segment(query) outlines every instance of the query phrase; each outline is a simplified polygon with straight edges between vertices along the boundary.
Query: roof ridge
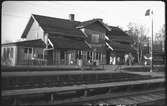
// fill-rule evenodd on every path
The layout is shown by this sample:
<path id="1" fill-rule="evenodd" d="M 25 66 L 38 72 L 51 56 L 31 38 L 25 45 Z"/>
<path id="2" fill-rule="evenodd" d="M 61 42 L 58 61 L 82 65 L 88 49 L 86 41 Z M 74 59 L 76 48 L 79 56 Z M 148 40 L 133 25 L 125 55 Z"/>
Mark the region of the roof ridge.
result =
<path id="1" fill-rule="evenodd" d="M 47 18 L 58 19 L 67 21 L 71 21 L 72 20 L 61 18 L 53 17 L 44 15 L 32 14 L 34 16 L 38 16 Z M 76 20 L 72 21 L 73 22 L 81 22 L 79 21 L 74 21 Z"/>

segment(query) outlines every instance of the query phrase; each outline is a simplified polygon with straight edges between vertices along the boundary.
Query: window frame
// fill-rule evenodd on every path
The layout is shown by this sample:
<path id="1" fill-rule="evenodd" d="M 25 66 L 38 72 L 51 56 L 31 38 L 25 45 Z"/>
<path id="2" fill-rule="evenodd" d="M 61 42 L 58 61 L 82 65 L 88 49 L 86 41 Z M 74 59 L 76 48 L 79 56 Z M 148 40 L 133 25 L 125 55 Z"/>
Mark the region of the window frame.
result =
<path id="1" fill-rule="evenodd" d="M 29 54 L 33 54 L 33 48 L 31 47 L 24 47 L 24 54 Z M 27 49 L 27 52 L 25 53 L 25 49 Z M 31 49 L 31 53 L 30 52 Z"/>

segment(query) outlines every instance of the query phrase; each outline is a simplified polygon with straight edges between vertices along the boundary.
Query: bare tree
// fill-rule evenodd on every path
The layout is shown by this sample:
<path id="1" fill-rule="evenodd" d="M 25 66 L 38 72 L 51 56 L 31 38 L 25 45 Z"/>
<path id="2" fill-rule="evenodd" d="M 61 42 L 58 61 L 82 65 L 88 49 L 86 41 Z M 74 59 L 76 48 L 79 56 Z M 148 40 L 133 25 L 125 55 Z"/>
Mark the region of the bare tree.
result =
<path id="1" fill-rule="evenodd" d="M 128 27 L 128 31 L 127 32 L 130 37 L 134 40 L 134 44 L 133 44 L 137 51 L 138 63 L 141 63 L 143 55 L 143 50 L 144 44 L 149 42 L 149 38 L 146 36 L 147 34 L 146 28 L 144 26 L 136 24 L 137 23 L 129 23 L 127 27 Z"/>
<path id="2" fill-rule="evenodd" d="M 163 25 L 161 29 L 160 29 L 158 33 L 155 34 L 155 38 L 154 43 L 155 45 L 159 45 L 159 47 L 160 47 L 162 51 L 164 51 L 165 43 L 165 25 Z"/>

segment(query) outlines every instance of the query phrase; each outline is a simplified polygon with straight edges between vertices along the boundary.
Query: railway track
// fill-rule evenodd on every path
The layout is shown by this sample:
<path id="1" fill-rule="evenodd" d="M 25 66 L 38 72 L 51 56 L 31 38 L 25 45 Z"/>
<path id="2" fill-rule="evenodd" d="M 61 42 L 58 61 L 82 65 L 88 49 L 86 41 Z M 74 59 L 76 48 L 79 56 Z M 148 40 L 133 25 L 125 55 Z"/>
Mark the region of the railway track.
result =
<path id="1" fill-rule="evenodd" d="M 161 77 L 153 77 L 149 75 L 141 75 L 128 73 L 120 72 L 113 72 L 105 71 L 107 72 L 97 71 L 85 71 L 87 72 L 80 71 L 82 72 L 73 71 L 67 72 L 67 71 L 65 72 L 9 72 L 3 73 L 2 71 L 2 90 L 27 89 L 37 88 L 50 87 L 54 87 L 71 86 L 75 85 L 92 84 L 96 84 L 114 82 L 129 81 L 133 80 L 137 81 L 138 80 L 157 79 Z"/>
<path id="2" fill-rule="evenodd" d="M 141 92 L 139 91 L 151 90 L 147 92 L 149 92 L 153 89 L 162 88 L 164 87 L 164 82 L 165 80 L 161 78 L 161 79 L 142 80 L 138 81 L 132 81 L 116 82 L 108 83 L 96 84 L 80 85 L 68 86 L 58 87 L 54 87 L 48 88 L 50 87 L 38 88 L 29 89 L 13 90 L 3 90 L 2 93 L 2 98 L 4 102 L 7 101 L 9 101 L 6 103 L 15 104 L 25 104 L 30 103 L 34 104 L 38 103 L 47 104 L 59 104 L 81 102 L 83 101 L 84 102 L 91 100 L 96 100 L 101 99 L 115 95 L 115 97 L 119 95 L 119 92 L 122 97 L 124 92 L 127 93 L 126 96 L 133 92 L 139 92 L 143 94 L 145 94 L 145 92 Z M 101 95 L 100 97 L 97 95 Z M 158 92 L 160 91 L 155 91 Z M 14 102 L 17 101 L 16 103 Z"/>
<path id="3" fill-rule="evenodd" d="M 141 75 L 121 72 L 99 71 L 66 71 L 62 72 L 58 71 L 46 72 L 37 72 L 33 71 L 35 72 L 2 72 L 2 99 L 4 103 L 15 104 L 43 104 L 66 104 L 73 103 L 75 104 L 89 102 L 89 100 L 92 101 L 100 100 L 107 97 L 111 97 L 113 95 L 120 95 L 124 93 L 124 92 L 133 93 L 128 91 L 140 92 L 139 91 L 151 90 L 159 88 L 163 88 L 164 86 L 165 79 L 162 77 L 153 77 L 149 75 Z M 152 95 L 155 96 L 156 98 L 156 95 Z"/>
<path id="4" fill-rule="evenodd" d="M 55 102 L 55 104 L 67 104 L 74 105 L 78 104 L 76 105 L 83 104 L 81 105 L 86 104 L 97 105 L 101 104 L 116 105 L 123 104 L 121 105 L 126 105 L 143 104 L 149 102 L 151 102 L 159 100 L 164 100 L 165 98 L 165 89 L 163 88 L 159 88 L 157 89 L 149 90 L 139 91 L 123 92 L 115 93 L 111 93 L 100 95 L 92 96 L 88 97 L 78 98 L 70 100 Z"/>

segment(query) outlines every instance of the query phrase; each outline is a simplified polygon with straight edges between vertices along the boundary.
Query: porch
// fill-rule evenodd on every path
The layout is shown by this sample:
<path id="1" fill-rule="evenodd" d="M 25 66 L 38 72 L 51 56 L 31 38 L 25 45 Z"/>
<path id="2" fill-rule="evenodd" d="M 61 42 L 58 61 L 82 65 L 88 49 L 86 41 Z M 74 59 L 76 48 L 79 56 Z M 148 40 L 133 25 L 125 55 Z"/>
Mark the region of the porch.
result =
<path id="1" fill-rule="evenodd" d="M 86 66 L 90 67 L 94 65 L 100 65 L 105 64 L 105 54 L 103 53 L 91 51 L 85 50 L 80 50 L 64 49 L 45 49 L 44 52 L 44 59 L 48 60 L 47 61 L 46 65 L 73 65 L 82 66 Z"/>

